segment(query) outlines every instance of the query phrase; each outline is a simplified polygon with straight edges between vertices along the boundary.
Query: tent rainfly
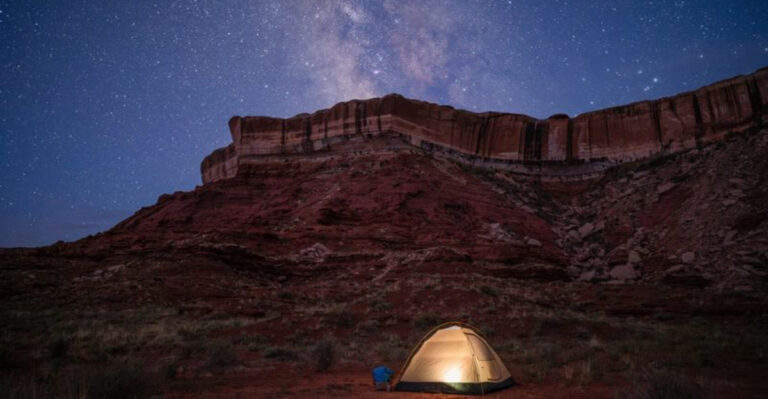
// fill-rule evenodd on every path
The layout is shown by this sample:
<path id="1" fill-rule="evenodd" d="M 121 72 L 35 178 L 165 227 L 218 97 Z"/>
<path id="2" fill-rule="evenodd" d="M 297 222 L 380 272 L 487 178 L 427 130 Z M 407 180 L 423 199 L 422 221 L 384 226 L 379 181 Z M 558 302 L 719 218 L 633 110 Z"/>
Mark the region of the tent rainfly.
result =
<path id="1" fill-rule="evenodd" d="M 449 322 L 436 327 L 427 334 L 414 349 L 401 370 L 394 389 L 398 391 L 435 392 L 465 394 L 481 394 L 515 385 L 509 372 L 495 352 L 475 329 L 465 324 L 457 322 Z"/>

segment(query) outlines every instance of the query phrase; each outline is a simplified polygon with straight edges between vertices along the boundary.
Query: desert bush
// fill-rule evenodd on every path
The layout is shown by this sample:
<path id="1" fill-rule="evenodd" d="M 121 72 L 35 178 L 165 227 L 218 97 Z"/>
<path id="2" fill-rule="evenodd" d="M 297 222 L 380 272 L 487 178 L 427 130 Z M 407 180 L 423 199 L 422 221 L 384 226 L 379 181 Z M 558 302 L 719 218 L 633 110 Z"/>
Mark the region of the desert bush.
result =
<path id="1" fill-rule="evenodd" d="M 422 330 L 435 327 L 441 322 L 441 317 L 433 313 L 425 313 L 427 314 L 422 314 L 413 320 L 414 326 L 419 329 Z"/>
<path id="2" fill-rule="evenodd" d="M 262 335 L 257 334 L 249 335 L 244 334 L 237 338 L 237 343 L 246 347 L 250 351 L 257 351 L 263 348 L 264 345 L 268 342 L 267 338 Z"/>
<path id="3" fill-rule="evenodd" d="M 325 320 L 328 325 L 337 327 L 342 328 L 348 328 L 353 327 L 356 323 L 355 315 L 350 312 L 346 311 L 338 311 L 340 312 L 335 312 L 328 315 Z"/>
<path id="4" fill-rule="evenodd" d="M 179 366 L 177 362 L 175 361 L 169 361 L 164 365 L 162 370 L 163 372 L 164 377 L 168 380 L 174 380 L 176 377 L 178 373 Z"/>
<path id="5" fill-rule="evenodd" d="M 336 346 L 334 342 L 328 339 L 326 339 L 317 343 L 312 350 L 312 356 L 316 371 L 328 371 L 332 366 L 335 360 L 336 352 Z"/>
<path id="6" fill-rule="evenodd" d="M 496 345 L 497 351 L 501 353 L 513 353 L 517 351 L 521 346 L 521 344 L 518 340 L 513 339 L 506 341 Z"/>
<path id="7" fill-rule="evenodd" d="M 568 364 L 563 367 L 563 378 L 568 385 L 574 385 L 583 386 L 592 381 L 594 377 L 594 368 L 593 370 L 594 363 L 592 358 L 587 358 L 587 359 L 574 363 Z"/>
<path id="8" fill-rule="evenodd" d="M 286 342 L 287 342 L 296 347 L 301 347 L 306 346 L 309 340 L 307 335 L 304 331 L 298 330 L 286 337 Z"/>
<path id="9" fill-rule="evenodd" d="M 498 291 L 494 287 L 487 285 L 482 285 L 479 287 L 479 291 L 484 294 L 493 297 L 497 297 L 498 295 Z"/>
<path id="10" fill-rule="evenodd" d="M 683 376 L 669 371 L 662 370 L 642 373 L 633 377 L 630 387 L 617 392 L 616 397 L 618 399 L 693 399 L 705 397 L 702 388 L 697 384 Z"/>
<path id="11" fill-rule="evenodd" d="M 180 346 L 176 350 L 176 354 L 179 358 L 184 359 L 188 359 L 193 357 L 194 355 L 199 354 L 205 351 L 205 345 L 203 339 L 195 339 L 182 342 Z"/>
<path id="12" fill-rule="evenodd" d="M 284 300 L 290 300 L 294 299 L 294 295 L 289 291 L 280 291 L 278 294 L 278 298 Z"/>
<path id="13" fill-rule="evenodd" d="M 408 354 L 411 343 L 404 341 L 397 336 L 392 334 L 388 335 L 385 335 L 375 349 L 376 356 L 383 361 L 404 361 Z"/>
<path id="14" fill-rule="evenodd" d="M 214 341 L 208 349 L 208 359 L 205 364 L 206 369 L 207 368 L 223 369 L 235 365 L 237 362 L 237 358 L 228 342 L 224 341 Z"/>
<path id="15" fill-rule="evenodd" d="M 70 343 L 68 339 L 65 335 L 61 334 L 55 334 L 51 339 L 48 344 L 48 353 L 51 359 L 57 359 L 62 358 L 66 356 L 70 348 Z"/>
<path id="16" fill-rule="evenodd" d="M 120 364 L 116 364 L 90 374 L 87 384 L 88 388 L 88 398 L 95 399 L 137 399 L 148 398 L 157 392 L 157 382 L 153 376 L 145 371 L 142 365 L 136 362 L 127 362 Z"/>
<path id="17" fill-rule="evenodd" d="M 373 334 L 379 331 L 380 325 L 379 321 L 375 319 L 369 319 L 359 323 L 357 327 L 359 331 L 365 334 Z"/>
<path id="18" fill-rule="evenodd" d="M 393 306 L 392 304 L 381 299 L 377 298 L 370 302 L 370 306 L 372 311 L 379 312 L 385 312 L 391 310 Z"/>
<path id="19" fill-rule="evenodd" d="M 263 352 L 263 356 L 266 358 L 278 360 L 283 361 L 290 361 L 298 359 L 298 354 L 294 351 L 290 349 L 282 347 L 266 347 Z"/>
<path id="20" fill-rule="evenodd" d="M 481 323 L 478 327 L 480 333 L 485 337 L 491 337 L 495 335 L 495 330 L 490 324 L 486 323 Z"/>

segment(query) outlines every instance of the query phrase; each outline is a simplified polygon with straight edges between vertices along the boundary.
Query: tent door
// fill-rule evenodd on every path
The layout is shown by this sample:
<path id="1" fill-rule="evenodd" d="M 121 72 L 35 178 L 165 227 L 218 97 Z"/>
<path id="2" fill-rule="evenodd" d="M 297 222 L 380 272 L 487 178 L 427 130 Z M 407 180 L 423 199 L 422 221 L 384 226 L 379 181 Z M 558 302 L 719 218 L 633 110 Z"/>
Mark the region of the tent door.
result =
<path id="1" fill-rule="evenodd" d="M 466 334 L 467 337 L 471 345 L 477 362 L 479 378 L 481 382 L 485 380 L 499 380 L 501 377 L 501 373 L 495 357 L 490 349 L 479 337 L 473 334 Z"/>

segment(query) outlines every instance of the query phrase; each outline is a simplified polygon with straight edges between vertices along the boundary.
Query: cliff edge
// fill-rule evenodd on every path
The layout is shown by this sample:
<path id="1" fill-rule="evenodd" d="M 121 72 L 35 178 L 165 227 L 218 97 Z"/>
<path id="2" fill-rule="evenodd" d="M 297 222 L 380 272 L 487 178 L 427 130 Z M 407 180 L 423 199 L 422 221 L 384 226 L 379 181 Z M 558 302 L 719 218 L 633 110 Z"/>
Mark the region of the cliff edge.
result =
<path id="1" fill-rule="evenodd" d="M 393 137 L 418 148 L 465 163 L 531 175 L 571 179 L 591 177 L 616 164 L 648 157 L 660 153 L 672 153 L 722 139 L 727 133 L 752 128 L 768 121 L 768 66 L 746 76 L 738 76 L 671 97 L 633 103 L 582 114 L 574 118 L 559 113 L 543 120 L 519 114 L 493 112 L 475 113 L 446 106 L 406 98 L 397 94 L 365 100 L 355 100 L 339 103 L 330 108 L 285 119 L 260 116 L 232 117 L 229 122 L 233 143 L 214 151 L 201 162 L 202 183 L 232 178 L 240 171 L 274 159 L 316 153 L 330 153 L 336 145 L 350 140 L 380 136 Z"/>

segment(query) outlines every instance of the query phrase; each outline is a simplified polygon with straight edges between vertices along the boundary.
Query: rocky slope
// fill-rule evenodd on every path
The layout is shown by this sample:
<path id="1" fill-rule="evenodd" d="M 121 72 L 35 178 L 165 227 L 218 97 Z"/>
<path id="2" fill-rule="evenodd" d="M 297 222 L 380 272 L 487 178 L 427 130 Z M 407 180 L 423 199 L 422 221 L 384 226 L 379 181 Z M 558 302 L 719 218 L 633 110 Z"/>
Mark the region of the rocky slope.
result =
<path id="1" fill-rule="evenodd" d="M 394 270 L 405 273 L 417 268 L 549 281 L 578 281 L 621 283 L 640 281 L 726 290 L 763 290 L 768 274 L 768 208 L 764 205 L 768 199 L 768 134 L 764 128 L 732 134 L 716 144 L 617 166 L 597 179 L 572 182 L 537 181 L 505 171 L 468 167 L 385 137 L 353 139 L 337 146 L 337 155 L 265 162 L 234 178 L 203 185 L 194 191 L 162 196 L 156 205 L 146 208 L 103 234 L 60 247 L 63 251 L 105 256 L 163 251 L 234 251 L 289 274 L 321 273 L 340 277 L 375 269 L 371 278 L 384 278 Z"/>

